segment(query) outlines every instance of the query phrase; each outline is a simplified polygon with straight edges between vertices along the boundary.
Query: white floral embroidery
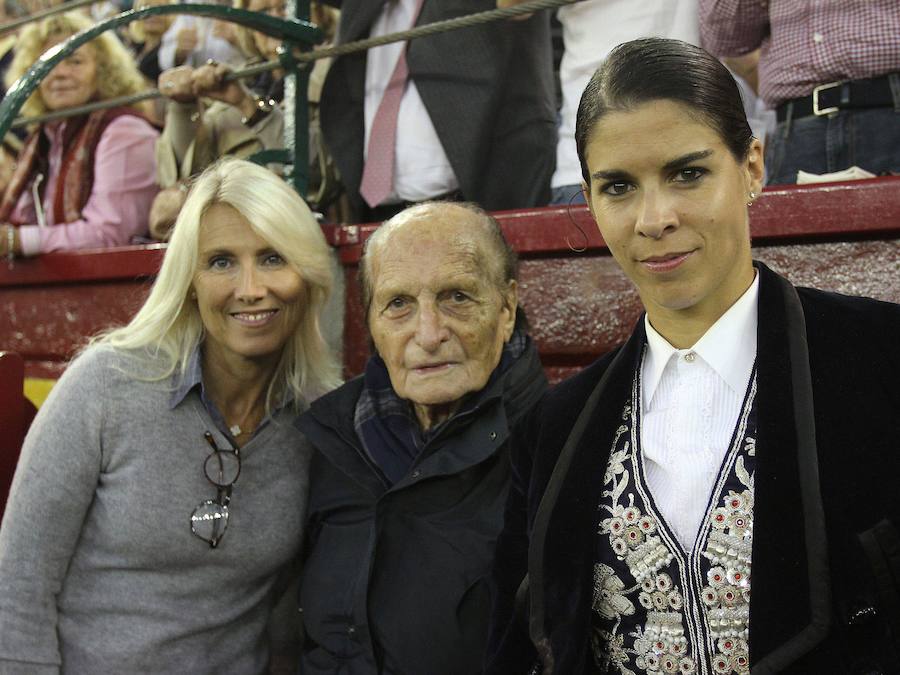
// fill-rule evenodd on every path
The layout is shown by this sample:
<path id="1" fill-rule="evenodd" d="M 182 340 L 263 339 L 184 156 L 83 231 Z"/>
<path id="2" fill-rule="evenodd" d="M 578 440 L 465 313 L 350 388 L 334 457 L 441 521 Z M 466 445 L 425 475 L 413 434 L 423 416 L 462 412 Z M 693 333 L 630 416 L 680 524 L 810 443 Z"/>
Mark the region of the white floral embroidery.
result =
<path id="1" fill-rule="evenodd" d="M 652 515 L 643 513 L 635 504 L 635 494 L 627 493 L 627 504 L 621 501 L 630 482 L 631 474 L 625 465 L 630 459 L 631 449 L 629 441 L 624 441 L 621 451 L 616 449 L 622 436 L 630 430 L 626 424 L 618 428 L 605 475 L 603 497 L 612 500 L 601 504 L 600 508 L 610 514 L 600 522 L 599 533 L 608 535 L 612 549 L 618 559 L 624 560 L 637 585 L 629 589 L 610 566 L 600 563 L 594 565 L 594 594 L 593 609 L 604 619 L 615 622 L 610 630 L 599 630 L 594 633 L 594 652 L 602 672 L 613 670 L 621 675 L 632 675 L 630 654 L 634 655 L 636 669 L 648 673 L 681 672 L 694 673 L 694 663 L 690 656 L 681 613 L 684 605 L 682 594 L 669 574 L 660 571 L 675 559 L 658 534 L 658 524 Z M 621 617 L 635 614 L 635 605 L 625 596 L 639 590 L 638 601 L 649 614 L 646 626 L 629 636 L 636 638 L 633 648 L 626 648 L 623 634 L 618 633 Z"/>
<path id="2" fill-rule="evenodd" d="M 632 615 L 635 611 L 634 604 L 621 593 L 625 587 L 613 569 L 601 562 L 594 565 L 594 590 L 592 608 L 606 619 L 612 620 L 616 619 L 621 615 Z"/>
<path id="3" fill-rule="evenodd" d="M 743 456 L 738 456 L 735 463 L 735 474 L 745 489 L 740 492 L 731 491 L 721 500 L 721 505 L 710 513 L 710 535 L 703 554 L 713 565 L 707 573 L 707 585 L 701 592 L 702 601 L 706 607 L 710 633 L 716 644 L 711 666 L 716 673 L 745 675 L 749 673 L 748 638 L 751 571 L 753 495 L 754 476 L 747 471 Z M 747 437 L 743 448 L 750 457 L 755 454 L 755 438 Z"/>
<path id="4" fill-rule="evenodd" d="M 630 444 L 632 406 L 624 407 L 622 424 L 617 430 L 604 477 L 598 534 L 606 536 L 616 559 L 625 565 L 617 569 L 601 562 L 594 565 L 593 611 L 604 623 L 593 628 L 591 638 L 594 657 L 602 672 L 629 675 L 640 673 L 671 673 L 696 674 L 700 669 L 697 659 L 703 658 L 703 672 L 749 675 L 748 639 L 754 479 L 746 460 L 755 456 L 755 438 L 748 434 L 732 452 L 733 467 L 720 477 L 719 490 L 738 481 L 740 488 L 720 493 L 718 506 L 710 511 L 705 543 L 700 553 L 710 564 L 708 571 L 694 558 L 677 563 L 652 512 L 643 512 L 643 486 L 637 485 L 636 449 Z M 700 626 L 688 620 L 687 601 L 700 603 Z M 743 434 L 755 390 L 755 382 L 742 413 L 739 432 Z M 680 584 L 686 574 L 690 582 L 690 593 L 686 596 Z M 635 586 L 627 587 L 628 575 L 634 578 Z M 713 644 L 712 654 L 707 652 L 706 644 Z M 696 572 L 706 573 L 704 578 L 696 578 Z"/>

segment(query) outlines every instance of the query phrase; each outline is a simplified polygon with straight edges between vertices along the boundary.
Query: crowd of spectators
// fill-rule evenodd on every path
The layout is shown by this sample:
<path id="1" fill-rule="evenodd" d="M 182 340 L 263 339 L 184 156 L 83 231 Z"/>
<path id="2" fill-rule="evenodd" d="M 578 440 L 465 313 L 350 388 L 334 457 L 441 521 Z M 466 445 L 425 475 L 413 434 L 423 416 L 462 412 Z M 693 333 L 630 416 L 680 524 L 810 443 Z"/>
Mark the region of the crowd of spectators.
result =
<path id="1" fill-rule="evenodd" d="M 856 166 L 875 174 L 900 171 L 896 116 L 900 106 L 900 18 L 891 0 L 831 4 L 816 12 L 810 2 L 761 4 L 749 1 L 680 0 L 652 5 L 624 0 L 587 0 L 558 10 L 555 18 L 562 37 L 558 106 L 555 86 L 551 12 L 528 15 L 317 62 L 309 77 L 311 205 L 325 220 L 360 222 L 384 220 L 413 203 L 436 199 L 473 201 L 492 211 L 584 201 L 573 139 L 575 112 L 585 82 L 617 43 L 645 36 L 670 37 L 705 46 L 735 73 L 755 135 L 766 143 L 769 184 L 797 182 L 798 170 L 820 174 Z M 31 126 L 28 135 L 7 134 L 0 148 L 0 254 L 9 257 L 65 249 L 120 245 L 143 238 L 166 239 L 193 178 L 222 155 L 245 157 L 284 146 L 283 72 L 276 70 L 242 81 L 226 81 L 227 74 L 248 64 L 275 59 L 280 41 L 227 22 L 186 14 L 150 16 L 91 42 L 56 68 L 21 110 L 24 116 L 76 106 L 158 85 L 162 97 L 152 102 Z M 520 4 L 525 0 L 467 0 L 447 5 L 433 0 L 327 1 L 311 3 L 311 19 L 324 29 L 325 40 L 343 43 L 474 12 Z M 0 37 L 0 64 L 8 87 L 40 54 L 92 21 L 128 8 L 130 0 L 118 0 L 26 25 L 17 36 Z M 283 17 L 285 0 L 234 0 L 234 6 Z M 43 6 L 39 0 L 4 0 L 0 11 L 5 18 L 35 12 Z M 135 10 L 165 4 L 165 0 L 135 0 Z M 879 26 L 878 39 L 860 39 L 872 26 Z"/>

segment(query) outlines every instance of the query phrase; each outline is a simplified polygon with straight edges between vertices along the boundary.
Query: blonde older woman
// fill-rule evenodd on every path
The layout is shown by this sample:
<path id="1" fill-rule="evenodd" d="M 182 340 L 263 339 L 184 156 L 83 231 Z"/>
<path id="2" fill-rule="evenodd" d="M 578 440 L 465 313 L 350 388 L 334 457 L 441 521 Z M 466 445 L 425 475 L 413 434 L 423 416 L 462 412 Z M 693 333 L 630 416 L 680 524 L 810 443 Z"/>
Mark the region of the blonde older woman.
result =
<path id="1" fill-rule="evenodd" d="M 147 234 L 147 213 L 156 193 L 154 147 L 159 134 L 136 108 L 119 107 L 43 124 L 33 130 L 17 160 L 17 167 L 0 201 L 0 255 L 32 255 L 57 250 L 127 245 L 134 236 Z M 43 81 L 21 110 L 27 117 L 139 92 L 145 87 L 131 55 L 111 32 L 106 32 L 61 61 Z M 89 18 L 75 12 L 48 18 L 23 30 L 17 43 L 15 57 L 6 78 L 9 85 L 23 75 L 43 52 L 91 25 Z"/>
<path id="2" fill-rule="evenodd" d="M 264 673 L 272 653 L 268 644 L 290 625 L 273 619 L 273 609 L 296 560 L 303 534 L 310 447 L 291 422 L 309 401 L 337 384 L 337 367 L 319 332 L 319 316 L 332 284 L 329 249 L 309 209 L 285 183 L 264 168 L 233 158 L 210 167 L 194 186 L 176 224 L 161 270 L 148 298 L 130 324 L 100 337 L 69 367 L 38 414 L 25 442 L 0 534 L 0 673 L 19 666 L 72 673 Z"/>

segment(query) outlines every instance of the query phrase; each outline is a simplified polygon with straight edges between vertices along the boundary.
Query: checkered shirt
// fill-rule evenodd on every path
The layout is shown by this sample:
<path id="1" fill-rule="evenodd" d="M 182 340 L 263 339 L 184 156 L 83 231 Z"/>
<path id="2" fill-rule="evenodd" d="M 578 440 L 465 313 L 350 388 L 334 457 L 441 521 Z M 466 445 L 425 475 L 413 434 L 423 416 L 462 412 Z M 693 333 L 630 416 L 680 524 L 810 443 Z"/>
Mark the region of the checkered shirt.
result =
<path id="1" fill-rule="evenodd" d="M 718 57 L 742 55 L 761 47 L 759 70 L 760 94 L 770 107 L 775 107 L 788 100 L 809 95 L 817 85 L 840 81 L 874 77 L 900 71 L 900 0 L 699 0 L 701 35 L 701 44 Z"/>

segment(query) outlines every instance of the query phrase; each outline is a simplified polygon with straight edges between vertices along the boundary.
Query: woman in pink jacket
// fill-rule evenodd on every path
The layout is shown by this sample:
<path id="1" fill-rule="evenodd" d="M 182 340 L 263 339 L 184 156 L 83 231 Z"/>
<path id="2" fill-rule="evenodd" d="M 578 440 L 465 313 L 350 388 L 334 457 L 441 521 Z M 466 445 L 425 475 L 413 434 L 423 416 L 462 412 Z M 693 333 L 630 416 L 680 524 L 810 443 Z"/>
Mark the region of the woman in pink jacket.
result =
<path id="1" fill-rule="evenodd" d="M 148 209 L 157 191 L 154 148 L 159 133 L 136 108 L 118 107 L 42 124 L 31 131 L 16 161 L 16 167 L 0 202 L 0 253 L 6 257 L 29 256 L 52 251 L 127 245 L 136 236 L 146 235 Z M 133 59 L 112 32 L 106 32 L 61 61 L 48 75 L 21 109 L 24 115 L 31 116 L 139 92 L 145 87 Z M 43 52 L 93 24 L 84 15 L 70 13 L 46 19 L 23 30 L 7 78 L 8 85 L 20 78 Z"/>

